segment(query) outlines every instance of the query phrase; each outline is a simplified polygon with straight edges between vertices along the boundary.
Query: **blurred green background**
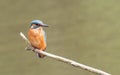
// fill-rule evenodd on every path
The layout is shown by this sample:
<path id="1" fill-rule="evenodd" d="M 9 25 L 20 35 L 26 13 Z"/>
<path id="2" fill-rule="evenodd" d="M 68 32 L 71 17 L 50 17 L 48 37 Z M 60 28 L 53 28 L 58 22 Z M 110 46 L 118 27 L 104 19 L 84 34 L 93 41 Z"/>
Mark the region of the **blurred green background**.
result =
<path id="1" fill-rule="evenodd" d="M 55 54 L 69 58 L 79 62 L 96 68 L 101 69 L 112 74 L 113 75 L 119 75 L 120 73 L 120 39 L 120 1 L 118 0 L 0 0 L 0 75 L 95 75 L 95 74 L 82 70 L 73 67 L 69 65 L 52 59 L 47 57 L 44 59 L 40 59 L 36 57 L 35 53 L 23 50 L 26 46 L 25 42 L 22 39 L 19 35 L 21 31 L 26 34 L 29 28 L 29 24 L 32 20 L 37 19 L 39 19 L 49 25 L 49 28 L 45 28 L 45 29 L 47 33 L 47 42 L 48 46 L 46 51 Z"/>

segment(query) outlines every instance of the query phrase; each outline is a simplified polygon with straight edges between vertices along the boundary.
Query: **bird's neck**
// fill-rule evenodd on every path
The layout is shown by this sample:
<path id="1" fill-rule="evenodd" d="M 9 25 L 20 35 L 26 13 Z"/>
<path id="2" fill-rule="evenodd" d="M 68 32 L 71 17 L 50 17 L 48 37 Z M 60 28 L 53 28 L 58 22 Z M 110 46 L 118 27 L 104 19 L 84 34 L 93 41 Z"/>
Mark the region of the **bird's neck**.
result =
<path id="1" fill-rule="evenodd" d="M 40 30 L 43 30 L 43 28 L 41 27 L 37 28 Z"/>

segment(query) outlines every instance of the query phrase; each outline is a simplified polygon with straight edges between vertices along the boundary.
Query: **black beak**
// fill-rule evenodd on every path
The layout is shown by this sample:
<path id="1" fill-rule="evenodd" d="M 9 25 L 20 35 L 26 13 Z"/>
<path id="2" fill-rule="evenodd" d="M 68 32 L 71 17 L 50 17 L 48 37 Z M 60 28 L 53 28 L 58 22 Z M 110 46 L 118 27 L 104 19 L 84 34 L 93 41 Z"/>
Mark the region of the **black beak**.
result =
<path id="1" fill-rule="evenodd" d="M 43 27 L 48 27 L 48 25 L 46 24 L 42 24 L 44 25 L 39 25 Z"/>

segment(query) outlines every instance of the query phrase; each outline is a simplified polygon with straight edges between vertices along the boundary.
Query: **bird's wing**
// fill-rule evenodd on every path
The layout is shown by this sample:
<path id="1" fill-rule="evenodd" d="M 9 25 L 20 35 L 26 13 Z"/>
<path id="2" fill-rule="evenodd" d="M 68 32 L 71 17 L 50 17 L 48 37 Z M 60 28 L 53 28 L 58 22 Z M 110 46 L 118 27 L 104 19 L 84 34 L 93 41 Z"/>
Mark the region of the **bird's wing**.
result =
<path id="1" fill-rule="evenodd" d="M 47 37 L 45 31 L 43 31 L 44 35 L 44 40 L 46 43 L 46 39 Z"/>

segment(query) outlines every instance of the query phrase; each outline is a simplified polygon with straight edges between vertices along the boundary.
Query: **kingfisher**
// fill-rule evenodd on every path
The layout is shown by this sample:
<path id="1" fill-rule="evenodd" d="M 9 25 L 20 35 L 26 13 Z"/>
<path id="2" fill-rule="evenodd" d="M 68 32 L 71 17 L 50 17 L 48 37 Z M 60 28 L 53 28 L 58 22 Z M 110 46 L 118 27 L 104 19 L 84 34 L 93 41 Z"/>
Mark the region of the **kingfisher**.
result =
<path id="1" fill-rule="evenodd" d="M 48 25 L 43 23 L 41 20 L 35 20 L 31 21 L 29 30 L 28 31 L 28 37 L 32 47 L 35 49 L 39 49 L 40 50 L 45 51 L 47 45 L 46 44 L 46 34 L 44 30 L 43 31 L 43 27 L 48 27 Z M 37 52 L 37 56 L 41 58 L 43 58 L 45 55 L 38 53 Z"/>

